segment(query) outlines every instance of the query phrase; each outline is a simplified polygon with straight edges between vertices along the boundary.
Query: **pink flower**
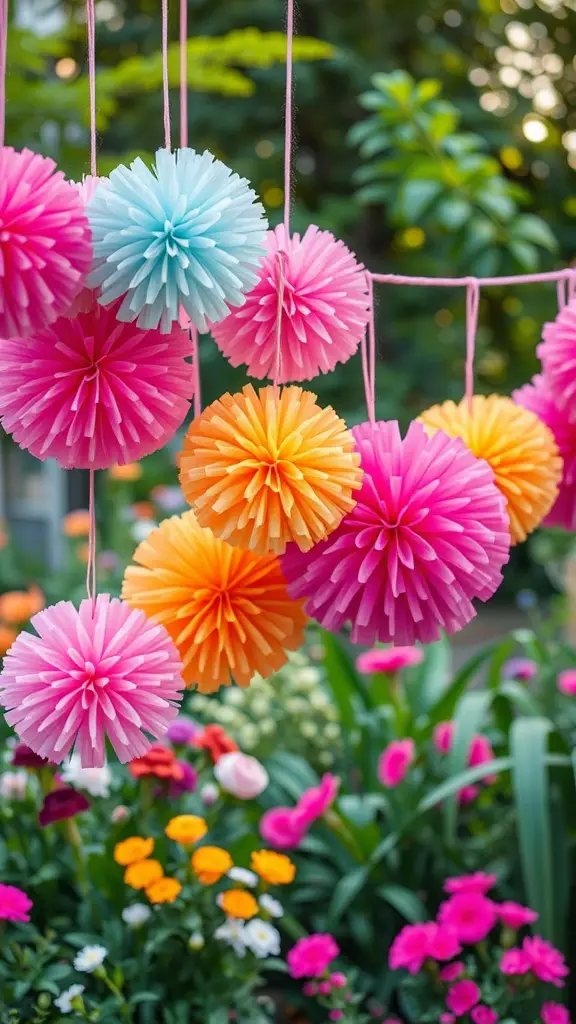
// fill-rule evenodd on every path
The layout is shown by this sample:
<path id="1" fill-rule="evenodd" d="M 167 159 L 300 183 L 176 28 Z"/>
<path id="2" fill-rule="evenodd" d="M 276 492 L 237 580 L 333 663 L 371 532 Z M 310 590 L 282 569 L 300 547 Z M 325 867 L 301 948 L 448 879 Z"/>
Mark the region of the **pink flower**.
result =
<path id="1" fill-rule="evenodd" d="M 256 798 L 268 787 L 269 777 L 265 767 L 254 757 L 237 751 L 223 754 L 214 766 L 214 774 L 222 789 L 226 792 L 241 800 L 248 800 Z"/>
<path id="2" fill-rule="evenodd" d="M 128 808 L 124 805 L 117 805 L 112 811 L 110 816 L 112 823 L 116 824 L 125 821 L 129 817 L 130 813 Z"/>
<path id="3" fill-rule="evenodd" d="M 439 753 L 444 754 L 448 754 L 451 748 L 453 739 L 454 726 L 452 721 L 445 721 L 437 724 L 434 730 L 433 739 L 435 746 Z"/>
<path id="4" fill-rule="evenodd" d="M 294 811 L 295 821 L 300 828 L 307 830 L 316 820 L 324 815 L 337 797 L 339 786 L 339 778 L 327 772 L 322 778 L 319 786 L 309 788 L 300 798 Z"/>
<path id="5" fill-rule="evenodd" d="M 493 874 L 488 874 L 481 872 L 477 872 L 471 875 L 465 875 L 452 877 L 447 879 L 444 886 L 445 891 L 452 894 L 456 894 L 473 892 L 484 895 L 496 885 L 497 876 Z"/>
<path id="6" fill-rule="evenodd" d="M 492 1009 L 484 1005 L 479 1005 L 472 1009 L 470 1016 L 474 1024 L 495 1024 L 499 1019 L 498 1014 Z"/>
<path id="7" fill-rule="evenodd" d="M 200 726 L 194 720 L 188 716 L 181 714 L 169 725 L 165 738 L 171 743 L 177 745 L 188 744 L 196 734 L 202 731 Z"/>
<path id="8" fill-rule="evenodd" d="M 454 1024 L 456 1018 L 454 1014 L 445 1012 L 440 1015 L 440 1024 Z"/>
<path id="9" fill-rule="evenodd" d="M 346 975 L 341 972 L 333 972 L 330 976 L 329 981 L 332 987 L 337 988 L 344 988 L 347 984 L 347 980 Z"/>
<path id="10" fill-rule="evenodd" d="M 393 674 L 405 668 L 417 665 L 423 661 L 424 655 L 422 649 L 412 646 L 400 646 L 389 648 L 375 648 L 360 655 L 356 660 L 356 669 L 363 674 L 382 673 Z"/>
<path id="11" fill-rule="evenodd" d="M 512 948 L 503 953 L 500 963 L 500 969 L 503 974 L 508 975 L 518 975 L 527 973 L 531 968 L 530 960 L 527 955 L 522 949 L 516 948 Z"/>
<path id="12" fill-rule="evenodd" d="M 546 1002 L 541 1009 L 541 1018 L 544 1024 L 570 1024 L 570 1016 L 566 1007 L 560 1004 L 552 1002 Z"/>
<path id="13" fill-rule="evenodd" d="M 302 990 L 303 994 L 308 997 L 315 997 L 318 993 L 318 984 L 309 981 L 304 983 Z"/>
<path id="14" fill-rule="evenodd" d="M 483 940 L 493 928 L 497 920 L 495 905 L 480 892 L 459 892 L 449 900 L 441 904 L 438 916 L 438 922 L 454 929 L 460 941 L 466 944 L 474 944 Z"/>
<path id="15" fill-rule="evenodd" d="M 529 681 L 538 673 L 538 666 L 536 662 L 530 659 L 523 657 L 515 657 L 508 660 L 503 666 L 502 673 L 504 679 L 514 679 L 522 681 Z"/>
<path id="16" fill-rule="evenodd" d="M 409 767 L 415 758 L 415 745 L 412 739 L 395 740 L 389 744 L 380 756 L 378 767 L 378 776 L 381 783 L 385 786 L 391 788 L 402 782 L 406 775 Z"/>
<path id="17" fill-rule="evenodd" d="M 344 1016 L 344 1011 L 340 1009 L 334 1009 L 329 1012 L 329 1021 L 340 1021 Z"/>
<path id="18" fill-rule="evenodd" d="M 524 938 L 522 949 L 528 958 L 533 974 L 544 982 L 550 983 L 558 987 L 564 987 L 564 978 L 569 974 L 569 970 L 561 953 L 547 941 L 538 936 Z"/>
<path id="19" fill-rule="evenodd" d="M 323 976 L 330 964 L 339 955 L 340 950 L 334 938 L 329 934 L 315 934 L 299 939 L 295 945 L 288 952 L 287 959 L 290 975 L 294 978 L 319 978 Z"/>
<path id="20" fill-rule="evenodd" d="M 293 849 L 297 847 L 305 836 L 305 830 L 296 817 L 295 809 L 286 807 L 278 807 L 267 811 L 261 818 L 259 827 L 261 836 L 266 843 L 278 849 Z"/>
<path id="21" fill-rule="evenodd" d="M 569 696 L 573 696 L 576 695 L 576 669 L 569 669 L 560 673 L 558 677 L 557 684 L 558 689 L 563 693 Z"/>
<path id="22" fill-rule="evenodd" d="M 476 983 L 470 980 L 463 980 L 455 983 L 450 989 L 447 995 L 446 1002 L 449 1009 L 458 1017 L 464 1016 L 479 1002 L 481 994 L 480 989 Z"/>
<path id="23" fill-rule="evenodd" d="M 477 797 L 480 791 L 478 786 L 474 785 L 468 785 L 458 791 L 458 799 L 461 806 L 465 806 L 473 802 Z"/>
<path id="24" fill-rule="evenodd" d="M 429 935 L 428 956 L 432 959 L 440 961 L 445 961 L 450 960 L 455 956 L 461 952 L 461 946 L 457 932 L 452 928 L 433 922 L 430 927 Z"/>
<path id="25" fill-rule="evenodd" d="M 503 925 L 512 929 L 517 929 L 532 923 L 537 920 L 538 914 L 532 910 L 512 901 L 506 901 L 496 906 L 496 911 L 499 918 Z"/>
<path id="26" fill-rule="evenodd" d="M 457 980 L 465 971 L 465 964 L 461 961 L 455 961 L 455 962 L 448 964 L 440 970 L 439 976 L 441 981 L 450 982 Z"/>
<path id="27" fill-rule="evenodd" d="M 325 980 L 318 983 L 318 994 L 324 996 L 328 996 L 331 992 L 331 986 L 329 981 Z"/>
<path id="28" fill-rule="evenodd" d="M 15 886 L 0 883 L 0 920 L 25 923 L 30 921 L 29 912 L 33 906 L 32 902 L 24 892 Z"/>
<path id="29" fill-rule="evenodd" d="M 494 753 L 488 738 L 480 734 L 476 734 L 473 738 L 470 748 L 468 760 L 468 765 L 472 767 L 487 763 L 494 759 Z"/>
<path id="30" fill-rule="evenodd" d="M 406 925 L 395 938 L 390 949 L 389 960 L 389 965 L 392 970 L 403 968 L 407 969 L 411 974 L 417 974 L 421 969 L 425 959 L 448 960 L 462 951 L 456 933 L 451 929 L 442 927 L 435 922 L 428 922 L 422 924 Z"/>

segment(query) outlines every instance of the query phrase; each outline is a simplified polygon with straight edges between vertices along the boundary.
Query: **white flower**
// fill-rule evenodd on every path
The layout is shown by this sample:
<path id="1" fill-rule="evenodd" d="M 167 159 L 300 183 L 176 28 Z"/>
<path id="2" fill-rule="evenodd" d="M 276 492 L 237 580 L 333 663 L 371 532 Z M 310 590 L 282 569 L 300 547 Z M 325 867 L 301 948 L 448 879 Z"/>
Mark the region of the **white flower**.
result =
<path id="1" fill-rule="evenodd" d="M 259 737 L 259 731 L 253 723 L 245 724 L 240 731 L 239 741 L 245 749 L 253 749 L 257 744 Z"/>
<path id="2" fill-rule="evenodd" d="M 312 687 L 319 683 L 321 677 L 320 672 L 318 669 L 312 666 L 300 668 L 295 675 L 295 680 L 303 686 Z"/>
<path id="3" fill-rule="evenodd" d="M 91 973 L 101 966 L 108 953 L 106 947 L 99 945 L 86 945 L 75 957 L 73 963 L 75 970 L 86 973 Z"/>
<path id="4" fill-rule="evenodd" d="M 247 869 L 239 867 L 232 867 L 228 873 L 228 877 L 237 882 L 245 885 L 253 889 L 258 883 L 258 876 L 253 872 Z"/>
<path id="5" fill-rule="evenodd" d="M 242 706 L 245 702 L 246 698 L 243 690 L 237 687 L 233 687 L 225 694 L 224 698 L 227 704 L 237 707 Z"/>
<path id="6" fill-rule="evenodd" d="M 25 768 L 15 770 L 3 773 L 0 777 L 0 797 L 7 801 L 21 800 L 25 799 L 29 775 Z"/>
<path id="7" fill-rule="evenodd" d="M 334 757 L 330 751 L 321 751 L 318 757 L 319 762 L 324 766 L 328 767 L 332 765 L 334 761 Z"/>
<path id="8" fill-rule="evenodd" d="M 80 754 L 74 753 L 64 765 L 62 773 L 62 780 L 86 791 L 95 797 L 108 797 L 112 778 L 111 771 L 107 764 L 99 768 L 82 768 Z"/>
<path id="9" fill-rule="evenodd" d="M 59 1009 L 61 1013 L 69 1013 L 73 1010 L 72 1001 L 76 997 L 81 996 L 85 989 L 85 986 L 78 984 L 74 984 L 61 993 L 59 997 L 54 1000 L 55 1006 Z"/>
<path id="10" fill-rule="evenodd" d="M 147 539 L 151 532 L 157 528 L 158 524 L 154 521 L 150 519 L 140 519 L 133 523 L 130 530 L 132 538 L 136 543 L 140 543 Z"/>
<path id="11" fill-rule="evenodd" d="M 262 718 L 268 714 L 269 710 L 269 702 L 266 696 L 260 695 L 253 700 L 251 708 L 252 714 L 257 718 Z"/>
<path id="12" fill-rule="evenodd" d="M 195 951 L 199 951 L 203 948 L 205 944 L 205 940 L 203 934 L 197 931 L 191 934 L 188 941 L 188 946 L 191 950 Z"/>
<path id="13" fill-rule="evenodd" d="M 219 789 L 214 783 L 207 783 L 200 789 L 200 796 L 205 807 L 209 807 L 213 806 L 219 798 Z"/>
<path id="14" fill-rule="evenodd" d="M 301 723 L 300 729 L 301 733 L 305 738 L 310 739 L 314 738 L 318 733 L 318 726 L 313 722 L 307 720 Z"/>
<path id="15" fill-rule="evenodd" d="M 253 799 L 261 794 L 269 784 L 269 776 L 263 765 L 255 758 L 238 751 L 222 755 L 214 767 L 214 774 L 222 789 L 239 799 Z"/>
<path id="16" fill-rule="evenodd" d="M 244 926 L 244 940 L 246 945 L 257 958 L 265 958 L 269 956 L 276 956 L 280 954 L 280 935 L 277 929 L 268 922 L 258 918 L 254 918 Z"/>
<path id="17" fill-rule="evenodd" d="M 324 730 L 324 735 L 326 739 L 330 740 L 334 740 L 339 739 L 340 735 L 340 728 L 337 724 L 333 723 L 329 723 Z"/>
<path id="18" fill-rule="evenodd" d="M 237 956 L 243 957 L 246 949 L 246 943 L 244 937 L 245 927 L 244 922 L 236 919 L 229 918 L 226 923 L 218 927 L 214 934 L 215 938 L 220 940 L 232 947 Z"/>
<path id="19" fill-rule="evenodd" d="M 259 902 L 261 907 L 273 918 L 281 918 L 284 912 L 284 908 L 280 902 L 269 894 L 265 893 L 260 896 Z"/>
<path id="20" fill-rule="evenodd" d="M 122 912 L 122 917 L 126 924 L 133 928 L 137 928 L 144 924 L 150 917 L 152 913 L 150 907 L 142 903 L 135 903 L 125 908 Z"/>
<path id="21" fill-rule="evenodd" d="M 260 723 L 260 730 L 263 736 L 269 736 L 273 734 L 276 730 L 276 724 L 274 720 L 270 718 L 265 718 Z"/>
<path id="22" fill-rule="evenodd" d="M 329 699 L 327 694 L 322 689 L 318 688 L 310 694 L 309 701 L 312 707 L 318 709 L 324 709 L 329 703 Z"/>

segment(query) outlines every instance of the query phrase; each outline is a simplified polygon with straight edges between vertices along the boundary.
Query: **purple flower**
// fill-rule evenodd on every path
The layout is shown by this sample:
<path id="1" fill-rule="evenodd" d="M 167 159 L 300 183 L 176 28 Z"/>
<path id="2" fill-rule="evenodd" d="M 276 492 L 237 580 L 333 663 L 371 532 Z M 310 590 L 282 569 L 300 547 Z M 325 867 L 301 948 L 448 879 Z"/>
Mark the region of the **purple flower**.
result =
<path id="1" fill-rule="evenodd" d="M 57 821 L 70 818 L 83 811 L 89 809 L 90 804 L 85 795 L 70 787 L 63 786 L 46 793 L 42 808 L 39 814 L 39 824 L 44 827 Z"/>
<path id="2" fill-rule="evenodd" d="M 165 736 L 166 739 L 173 744 L 188 744 L 198 732 L 202 731 L 201 727 L 191 718 L 185 715 L 179 715 L 169 726 Z"/>
<path id="3" fill-rule="evenodd" d="M 531 659 L 523 657 L 515 657 L 508 660 L 503 667 L 503 677 L 506 679 L 514 679 L 522 681 L 529 681 L 538 673 L 538 666 L 536 662 Z"/>
<path id="4" fill-rule="evenodd" d="M 175 798 L 186 792 L 195 792 L 198 782 L 198 772 L 186 761 L 179 760 L 175 763 L 182 769 L 182 774 L 179 779 L 171 781 L 169 791 L 169 796 Z"/>
<path id="5" fill-rule="evenodd" d="M 49 764 L 48 760 L 39 756 L 24 743 L 18 743 L 14 749 L 12 760 L 12 765 L 18 767 L 25 767 L 39 769 L 44 767 Z"/>

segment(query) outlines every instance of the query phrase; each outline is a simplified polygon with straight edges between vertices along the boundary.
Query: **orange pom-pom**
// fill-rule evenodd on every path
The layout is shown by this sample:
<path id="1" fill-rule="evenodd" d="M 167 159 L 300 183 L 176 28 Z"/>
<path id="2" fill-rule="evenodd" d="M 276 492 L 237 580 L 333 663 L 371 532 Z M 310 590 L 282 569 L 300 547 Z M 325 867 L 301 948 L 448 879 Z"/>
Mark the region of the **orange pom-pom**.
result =
<path id="1" fill-rule="evenodd" d="M 536 415 L 520 407 L 506 396 L 474 396 L 470 413 L 469 401 L 464 398 L 457 406 L 452 400 L 430 408 L 419 417 L 430 434 L 439 429 L 452 437 L 460 437 L 475 456 L 488 462 L 494 471 L 496 485 L 506 498 L 513 544 L 521 542 L 536 528 L 552 507 L 556 499 L 562 474 L 562 460 L 552 433 Z"/>
<path id="2" fill-rule="evenodd" d="M 233 681 L 246 687 L 255 673 L 267 677 L 287 661 L 287 650 L 295 650 L 303 643 L 303 627 L 307 621 L 302 602 L 290 598 L 279 561 L 274 555 L 259 555 L 232 547 L 199 526 L 194 513 L 190 511 L 164 520 L 137 548 L 134 558 L 138 565 L 127 567 L 121 596 L 133 607 L 138 608 L 166 628 L 178 649 L 184 666 L 182 674 L 187 684 L 196 684 L 202 693 L 213 692 Z"/>
<path id="3" fill-rule="evenodd" d="M 356 503 L 352 493 L 360 487 L 362 474 L 352 434 L 331 407 L 323 409 L 316 404 L 316 395 L 296 386 L 279 389 L 273 386 L 264 387 L 257 392 L 249 385 L 236 395 L 226 394 L 207 408 L 190 426 L 185 439 L 180 465 L 180 477 L 184 495 L 196 512 L 200 525 L 210 528 L 216 536 L 234 545 L 260 552 L 284 553 L 288 542 L 293 541 L 305 552 L 333 531 Z"/>

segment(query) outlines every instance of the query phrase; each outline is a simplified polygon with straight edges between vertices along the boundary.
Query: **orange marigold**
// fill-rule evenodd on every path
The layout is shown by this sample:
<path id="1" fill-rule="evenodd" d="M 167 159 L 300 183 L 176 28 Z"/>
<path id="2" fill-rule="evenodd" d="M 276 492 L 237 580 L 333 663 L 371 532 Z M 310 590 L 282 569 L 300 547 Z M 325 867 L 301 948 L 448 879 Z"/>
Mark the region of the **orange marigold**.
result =
<path id="1" fill-rule="evenodd" d="M 252 894 L 244 890 L 233 889 L 220 894 L 218 901 L 220 907 L 228 916 L 246 920 L 251 918 L 257 915 L 259 910 L 258 903 Z"/>
<path id="2" fill-rule="evenodd" d="M 136 889 L 145 889 L 155 882 L 162 878 L 164 873 L 162 866 L 157 860 L 151 859 L 144 859 L 130 864 L 126 869 L 124 876 L 125 883 Z"/>
<path id="3" fill-rule="evenodd" d="M 214 764 L 216 764 L 221 756 L 227 753 L 236 752 L 239 750 L 238 746 L 232 738 L 228 736 L 225 730 L 222 726 L 215 724 L 210 724 L 205 727 L 200 734 L 196 735 L 193 740 L 193 744 L 209 754 Z"/>
<path id="4" fill-rule="evenodd" d="M 154 838 L 129 837 L 123 841 L 117 843 L 114 849 L 114 859 L 116 863 L 123 866 L 127 866 L 141 860 L 148 858 L 153 851 L 154 847 Z"/>
<path id="5" fill-rule="evenodd" d="M 183 771 L 172 750 L 158 744 L 152 746 L 146 754 L 129 762 L 129 770 L 134 778 L 153 777 L 163 780 L 180 781 L 183 776 Z"/>
<path id="6" fill-rule="evenodd" d="M 18 632 L 10 627 L 4 626 L 0 624 L 0 657 L 4 656 L 17 638 Z"/>
<path id="7" fill-rule="evenodd" d="M 62 529 L 64 534 L 70 538 L 78 538 L 88 536 L 90 527 L 90 515 L 88 510 L 82 509 L 78 509 L 70 512 L 62 519 Z"/>
<path id="8" fill-rule="evenodd" d="M 32 585 L 28 591 L 12 591 L 4 593 L 0 598 L 0 617 L 6 624 L 15 625 L 27 622 L 31 617 L 44 608 L 45 602 L 44 595 L 38 586 Z"/>
<path id="9" fill-rule="evenodd" d="M 201 817 L 193 815 L 186 814 L 173 817 L 168 823 L 165 830 L 165 834 L 170 838 L 183 845 L 190 845 L 197 842 L 205 836 L 208 830 L 207 822 Z"/>
<path id="10" fill-rule="evenodd" d="M 252 853 L 251 862 L 252 869 L 267 883 L 273 885 L 278 885 L 289 884 L 294 880 L 296 870 L 295 866 L 288 856 L 273 851 L 265 850 L 260 850 Z"/>
<path id="11" fill-rule="evenodd" d="M 150 520 L 155 520 L 157 513 L 154 504 L 149 501 L 140 501 L 132 504 L 130 509 L 135 518 Z"/>
<path id="12" fill-rule="evenodd" d="M 142 466 L 138 463 L 126 463 L 128 464 L 121 465 L 115 464 L 110 468 L 109 473 L 111 479 L 117 481 L 133 482 L 138 480 L 142 475 Z"/>
<path id="13" fill-rule="evenodd" d="M 220 847 L 210 846 L 204 846 L 197 849 L 191 857 L 191 866 L 201 884 L 210 885 L 219 881 L 233 866 L 233 862 L 229 853 Z"/>
<path id="14" fill-rule="evenodd" d="M 155 904 L 159 904 L 168 902 L 173 903 L 182 890 L 182 886 L 177 879 L 170 877 L 164 877 L 146 887 L 146 894 L 151 902 Z"/>

